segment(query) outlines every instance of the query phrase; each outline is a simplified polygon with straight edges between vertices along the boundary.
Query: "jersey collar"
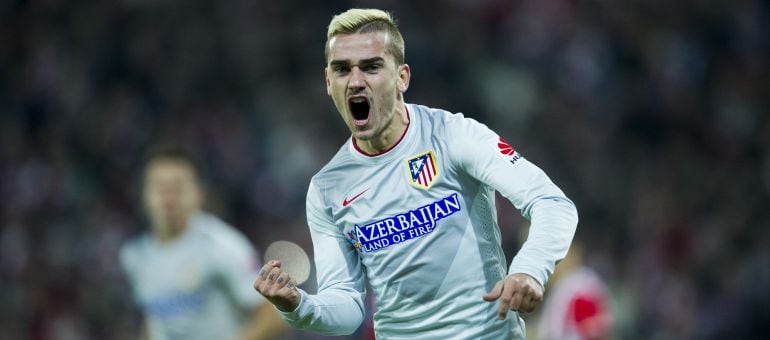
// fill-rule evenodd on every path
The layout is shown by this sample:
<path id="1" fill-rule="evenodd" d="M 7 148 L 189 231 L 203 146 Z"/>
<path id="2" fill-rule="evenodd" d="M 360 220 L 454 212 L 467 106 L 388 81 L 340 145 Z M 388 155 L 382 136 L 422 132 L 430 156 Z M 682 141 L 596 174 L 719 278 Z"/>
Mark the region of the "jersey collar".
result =
<path id="1" fill-rule="evenodd" d="M 369 163 L 377 163 L 388 160 L 398 154 L 398 150 L 403 149 L 402 145 L 408 143 L 407 141 L 415 129 L 412 125 L 416 123 L 409 110 L 409 104 L 405 104 L 405 108 L 407 116 L 408 122 L 405 130 L 397 142 L 387 149 L 381 152 L 374 154 L 369 154 L 359 148 L 354 137 L 351 136 L 350 141 L 350 150 L 354 158 Z"/>

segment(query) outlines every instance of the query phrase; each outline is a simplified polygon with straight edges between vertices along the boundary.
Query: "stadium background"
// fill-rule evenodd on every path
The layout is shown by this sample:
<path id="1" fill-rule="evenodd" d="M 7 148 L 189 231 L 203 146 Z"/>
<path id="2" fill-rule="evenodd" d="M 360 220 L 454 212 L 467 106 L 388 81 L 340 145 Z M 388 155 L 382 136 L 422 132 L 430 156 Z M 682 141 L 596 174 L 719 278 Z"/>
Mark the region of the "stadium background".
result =
<path id="1" fill-rule="evenodd" d="M 546 170 L 577 204 L 582 216 L 577 236 L 588 245 L 588 263 L 606 279 L 613 293 L 619 339 L 755 338 L 770 331 L 770 140 L 770 4 L 759 0 L 713 1 L 632 0 L 628 1 L 487 0 L 419 1 L 218 1 L 125 0 L 115 1 L 0 1 L 0 302 L 0 339 L 131 339 L 140 320 L 115 256 L 121 242 L 147 228 L 137 197 L 138 162 L 145 147 L 160 139 L 178 141 L 196 150 L 205 163 L 210 209 L 245 232 L 262 250 L 271 240 L 290 239 L 310 249 L 304 218 L 304 195 L 309 178 L 331 157 L 348 134 L 324 91 L 322 70 L 325 27 L 333 14 L 352 6 L 379 7 L 394 11 L 406 39 L 406 57 L 414 74 L 406 100 L 463 113 L 486 123 L 508 139 L 522 154 Z M 525 223 L 506 205 L 501 218 L 507 251 L 517 249 Z"/>

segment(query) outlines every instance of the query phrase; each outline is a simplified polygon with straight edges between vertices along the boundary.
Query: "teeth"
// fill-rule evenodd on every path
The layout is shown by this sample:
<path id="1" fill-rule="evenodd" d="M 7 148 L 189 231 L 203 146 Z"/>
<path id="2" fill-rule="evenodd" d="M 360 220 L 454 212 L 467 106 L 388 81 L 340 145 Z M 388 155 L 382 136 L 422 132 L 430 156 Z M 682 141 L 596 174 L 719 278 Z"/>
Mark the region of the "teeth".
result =
<path id="1" fill-rule="evenodd" d="M 366 101 L 365 98 L 360 98 L 360 97 L 358 98 L 353 98 L 351 101 L 351 102 L 356 103 L 362 103 Z"/>

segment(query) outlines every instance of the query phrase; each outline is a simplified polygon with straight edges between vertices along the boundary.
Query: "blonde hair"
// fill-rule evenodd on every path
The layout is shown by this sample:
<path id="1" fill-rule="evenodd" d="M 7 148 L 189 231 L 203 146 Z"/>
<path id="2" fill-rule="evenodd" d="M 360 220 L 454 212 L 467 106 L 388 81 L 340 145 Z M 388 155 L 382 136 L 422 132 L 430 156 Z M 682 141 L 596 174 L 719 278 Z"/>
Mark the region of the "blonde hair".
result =
<path id="1" fill-rule="evenodd" d="M 387 32 L 389 39 L 386 39 L 386 52 L 390 53 L 395 59 L 396 64 L 400 65 L 404 63 L 404 41 L 402 36 L 398 29 L 394 20 L 390 13 L 377 9 L 357 9 L 353 8 L 334 16 L 329 24 L 327 34 L 327 40 L 325 46 L 325 55 L 327 64 L 329 60 L 330 48 L 329 44 L 332 38 L 337 35 L 348 34 L 360 34 L 374 32 Z"/>

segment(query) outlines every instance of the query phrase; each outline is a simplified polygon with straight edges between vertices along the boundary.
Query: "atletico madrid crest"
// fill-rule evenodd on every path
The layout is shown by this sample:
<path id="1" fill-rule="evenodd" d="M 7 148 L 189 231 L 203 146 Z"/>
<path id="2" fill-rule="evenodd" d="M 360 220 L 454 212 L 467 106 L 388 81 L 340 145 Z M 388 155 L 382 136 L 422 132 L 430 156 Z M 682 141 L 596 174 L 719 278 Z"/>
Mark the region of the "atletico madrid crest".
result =
<path id="1" fill-rule="evenodd" d="M 438 176 L 439 174 L 435 156 L 432 150 L 408 159 L 407 162 L 411 183 L 416 186 L 426 189 L 430 187 Z"/>

